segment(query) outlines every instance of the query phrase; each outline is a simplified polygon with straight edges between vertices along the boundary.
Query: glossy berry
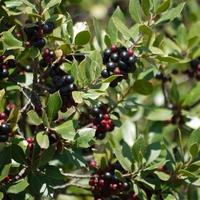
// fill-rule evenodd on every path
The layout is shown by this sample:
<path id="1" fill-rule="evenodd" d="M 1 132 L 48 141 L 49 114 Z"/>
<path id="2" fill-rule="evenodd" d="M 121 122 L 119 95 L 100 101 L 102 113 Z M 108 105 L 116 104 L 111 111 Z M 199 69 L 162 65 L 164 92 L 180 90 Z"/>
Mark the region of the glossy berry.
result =
<path id="1" fill-rule="evenodd" d="M 111 49 L 112 52 L 117 52 L 118 50 L 117 46 L 116 45 L 112 45 L 110 49 Z"/>
<path id="2" fill-rule="evenodd" d="M 8 134 L 5 134 L 1 135 L 0 133 L 0 142 L 6 142 L 8 139 Z"/>
<path id="3" fill-rule="evenodd" d="M 25 140 L 29 143 L 33 143 L 33 139 L 32 138 L 28 138 Z"/>
<path id="4" fill-rule="evenodd" d="M 8 133 L 10 129 L 7 123 L 3 123 L 2 125 L 1 123 L 0 130 L 0 134 Z"/>
<path id="5" fill-rule="evenodd" d="M 7 63 L 7 64 L 9 67 L 10 68 L 15 68 L 17 65 L 18 64 L 16 60 L 14 59 L 9 59 Z"/>
<path id="6" fill-rule="evenodd" d="M 70 84 L 74 82 L 74 77 L 71 75 L 64 75 L 62 78 L 62 80 L 65 82 L 63 83 Z"/>
<path id="7" fill-rule="evenodd" d="M 131 65 L 135 65 L 136 61 L 136 56 L 130 56 L 128 59 L 128 63 L 127 61 L 128 65 L 133 66 Z"/>
<path id="8" fill-rule="evenodd" d="M 67 86 L 67 87 L 70 93 L 71 92 L 76 91 L 77 90 L 77 86 L 73 83 L 72 83 Z"/>
<path id="9" fill-rule="evenodd" d="M 48 63 L 44 60 L 46 59 L 41 59 L 39 62 L 39 66 L 43 68 L 47 67 Z"/>
<path id="10" fill-rule="evenodd" d="M 102 140 L 105 138 L 106 134 L 105 132 L 96 132 L 95 137 L 97 138 L 95 139 Z"/>
<path id="11" fill-rule="evenodd" d="M 110 76 L 110 72 L 106 69 L 103 69 L 101 72 L 101 76 L 104 78 L 108 78 Z"/>
<path id="12" fill-rule="evenodd" d="M 128 52 L 127 51 L 123 51 L 120 53 L 120 57 L 122 61 L 127 62 L 127 61 L 129 58 Z"/>
<path id="13" fill-rule="evenodd" d="M 9 73 L 8 69 L 4 69 L 0 71 L 0 78 L 7 78 L 9 75 Z"/>
<path id="14" fill-rule="evenodd" d="M 28 72 L 32 72 L 32 68 L 31 65 L 26 65 L 25 67 L 25 71 Z"/>
<path id="15" fill-rule="evenodd" d="M 108 71 L 114 71 L 115 67 L 116 69 L 116 64 L 115 63 L 110 61 L 110 62 L 107 63 L 106 67 Z"/>
<path id="16" fill-rule="evenodd" d="M 91 109 L 91 115 L 95 117 L 97 117 L 100 113 L 101 115 L 101 110 L 97 107 L 95 107 Z"/>
<path id="17" fill-rule="evenodd" d="M 106 58 L 109 58 L 110 57 L 112 53 L 111 49 L 108 49 L 104 50 L 103 56 Z"/>
<path id="18" fill-rule="evenodd" d="M 133 56 L 134 52 L 132 49 L 129 49 L 128 51 L 128 55 L 131 56 Z"/>
<path id="19" fill-rule="evenodd" d="M 35 47 L 42 48 L 46 45 L 46 41 L 42 38 L 38 38 L 40 39 L 37 39 L 34 45 Z"/>
<path id="20" fill-rule="evenodd" d="M 127 66 L 126 62 L 125 62 L 121 60 L 119 60 L 118 65 L 119 68 L 122 69 L 126 69 L 127 67 Z"/>
<path id="21" fill-rule="evenodd" d="M 55 52 L 52 50 L 50 50 L 48 54 L 53 60 L 55 57 Z"/>
<path id="22" fill-rule="evenodd" d="M 95 160 L 91 159 L 93 160 L 90 160 L 89 166 L 93 168 L 97 168 L 97 164 Z"/>
<path id="23" fill-rule="evenodd" d="M 114 62 L 118 62 L 119 61 L 119 57 L 118 53 L 112 53 L 110 57 L 111 61 Z"/>
<path id="24" fill-rule="evenodd" d="M 105 172 L 103 176 L 104 178 L 104 180 L 109 181 L 112 179 L 112 174 L 109 172 Z"/>
<path id="25" fill-rule="evenodd" d="M 54 28 L 54 24 L 51 22 L 46 22 L 46 23 L 42 25 L 42 28 L 45 34 L 49 34 L 53 32 Z"/>

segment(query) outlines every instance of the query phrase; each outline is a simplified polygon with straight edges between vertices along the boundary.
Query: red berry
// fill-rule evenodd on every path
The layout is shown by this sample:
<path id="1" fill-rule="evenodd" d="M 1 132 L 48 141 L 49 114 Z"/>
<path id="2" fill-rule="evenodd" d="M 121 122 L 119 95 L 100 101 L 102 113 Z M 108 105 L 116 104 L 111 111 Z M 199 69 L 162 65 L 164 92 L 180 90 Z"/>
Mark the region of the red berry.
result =
<path id="1" fill-rule="evenodd" d="M 108 132 L 109 131 L 111 127 L 110 126 L 109 124 L 106 124 L 105 128 Z"/>
<path id="2" fill-rule="evenodd" d="M 96 185 L 95 184 L 95 178 L 91 178 L 89 181 L 89 185 L 92 186 Z"/>
<path id="3" fill-rule="evenodd" d="M 131 56 L 134 54 L 134 51 L 131 49 L 128 50 L 128 55 Z"/>
<path id="4" fill-rule="evenodd" d="M 22 39 L 23 37 L 21 33 L 17 33 L 16 36 Z"/>
<path id="5" fill-rule="evenodd" d="M 104 120 L 109 120 L 110 119 L 109 114 L 104 114 Z"/>
<path id="6" fill-rule="evenodd" d="M 116 45 L 112 45 L 110 49 L 111 49 L 112 52 L 117 52 L 117 46 Z"/>
<path id="7" fill-rule="evenodd" d="M 14 132 L 13 134 L 12 132 L 8 134 L 9 137 L 13 137 L 14 136 Z"/>
<path id="8" fill-rule="evenodd" d="M 49 56 L 48 55 L 45 59 L 46 64 L 47 63 L 51 63 L 52 62 L 52 58 Z"/>
<path id="9" fill-rule="evenodd" d="M 28 146 L 30 149 L 31 151 L 33 149 L 34 145 L 33 143 L 29 143 Z"/>
<path id="10" fill-rule="evenodd" d="M 101 125 L 105 127 L 107 125 L 107 121 L 106 120 L 102 120 L 100 123 Z"/>
<path id="11" fill-rule="evenodd" d="M 0 120 L 1 120 L 6 118 L 6 114 L 3 112 L 1 113 L 0 114 Z"/>
<path id="12" fill-rule="evenodd" d="M 32 143 L 33 143 L 33 139 L 31 138 L 27 138 L 26 140 L 29 144 Z"/>
<path id="13" fill-rule="evenodd" d="M 10 176 L 9 175 L 5 177 L 4 180 L 6 182 L 8 182 L 10 180 Z"/>
<path id="14" fill-rule="evenodd" d="M 1 66 L 2 69 L 8 69 L 8 66 L 4 64 L 4 65 Z"/>
<path id="15" fill-rule="evenodd" d="M 113 72 L 115 73 L 113 74 L 121 74 L 121 72 L 119 68 L 115 68 Z"/>
<path id="16" fill-rule="evenodd" d="M 90 167 L 95 168 L 97 168 L 97 164 L 95 160 L 93 159 L 91 160 L 90 161 L 90 165 L 89 163 Z"/>
<path id="17" fill-rule="evenodd" d="M 99 179 L 98 184 L 99 187 L 101 187 L 105 185 L 105 183 L 104 179 Z"/>
<path id="18" fill-rule="evenodd" d="M 48 53 L 44 52 L 42 53 L 42 57 L 45 59 L 48 55 Z"/>

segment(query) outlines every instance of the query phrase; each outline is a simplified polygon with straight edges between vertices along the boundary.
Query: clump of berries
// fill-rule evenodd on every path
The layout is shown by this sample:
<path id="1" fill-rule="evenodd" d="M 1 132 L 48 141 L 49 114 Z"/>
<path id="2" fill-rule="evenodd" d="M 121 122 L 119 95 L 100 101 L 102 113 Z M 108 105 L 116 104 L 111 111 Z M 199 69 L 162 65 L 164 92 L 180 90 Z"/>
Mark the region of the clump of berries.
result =
<path id="1" fill-rule="evenodd" d="M 10 59 L 6 60 L 7 56 L 3 55 L 1 56 L 0 57 L 0 79 L 7 78 L 9 75 L 9 68 L 13 68 L 17 67 L 18 63 L 15 59 Z"/>
<path id="2" fill-rule="evenodd" d="M 199 60 L 195 59 L 191 61 L 190 62 L 190 69 L 187 69 L 183 71 L 183 74 L 185 74 L 190 78 L 194 78 L 198 81 L 200 81 L 200 64 Z"/>
<path id="3" fill-rule="evenodd" d="M 6 123 L 2 123 L 0 126 L 0 142 L 6 142 L 7 141 L 9 137 L 9 133 L 10 129 L 7 123 L 5 122 Z M 2 118 L 2 112 L 0 117 Z"/>
<path id="4" fill-rule="evenodd" d="M 42 68 L 44 68 L 48 66 L 48 64 L 53 63 L 51 62 L 55 61 L 55 58 L 56 56 L 54 51 L 49 49 L 50 48 L 46 48 L 43 52 L 42 54 L 42 58 L 39 62 L 39 66 Z"/>
<path id="5" fill-rule="evenodd" d="M 91 190 L 94 196 L 94 199 L 99 200 L 108 199 L 106 198 L 115 199 L 124 199 L 131 200 L 138 199 L 137 195 L 133 192 L 132 188 L 132 184 L 130 180 L 126 178 L 121 179 L 121 180 L 115 175 L 115 171 L 116 169 L 123 173 L 127 173 L 126 172 L 122 167 L 120 164 L 111 164 L 108 166 L 103 170 L 99 168 L 94 160 L 90 160 L 90 167 L 94 168 L 95 170 L 96 171 L 92 174 L 95 175 L 89 179 L 89 185 L 91 186 Z"/>
<path id="6" fill-rule="evenodd" d="M 110 83 L 110 87 L 116 87 L 118 83 L 119 81 L 120 83 L 123 79 L 127 79 L 128 77 L 128 73 L 131 73 L 135 71 L 136 69 L 136 61 L 137 59 L 132 49 L 128 49 L 127 51 L 127 48 L 123 46 L 117 47 L 116 45 L 112 45 L 111 48 L 104 50 L 103 55 L 103 63 L 106 67 L 106 68 L 102 70 L 101 75 L 103 78 L 107 78 L 111 76 L 112 75 L 123 75 L 118 77 Z"/>
<path id="7" fill-rule="evenodd" d="M 27 40 L 28 39 L 25 44 L 28 46 L 33 46 L 39 48 L 43 48 L 46 44 L 46 42 L 44 38 L 42 37 L 46 34 L 49 34 L 53 32 L 54 28 L 55 28 L 53 23 L 51 22 L 47 22 L 39 24 L 37 21 L 37 23 L 33 23 L 31 20 L 27 20 L 24 29 L 23 29 L 27 36 Z"/>
<path id="8" fill-rule="evenodd" d="M 92 120 L 93 126 L 96 130 L 95 136 L 96 138 L 101 140 L 105 138 L 106 134 L 106 132 L 111 131 L 113 131 L 115 126 L 107 111 L 108 107 L 107 105 L 100 101 L 97 104 L 97 106 L 92 108 L 90 111 L 91 114 L 93 118 Z"/>
<path id="9" fill-rule="evenodd" d="M 77 105 L 74 100 L 72 96 L 72 92 L 77 90 L 77 87 L 75 83 L 74 82 L 74 78 L 73 76 L 69 74 L 66 74 L 61 76 L 57 75 L 53 76 L 52 79 L 53 86 L 50 89 L 50 93 L 55 93 L 53 92 L 59 91 L 60 94 L 62 99 L 63 104 L 60 110 L 62 111 L 60 112 L 66 112 L 68 108 L 72 107 Z"/>
<path id="10" fill-rule="evenodd" d="M 171 76 L 164 75 L 164 73 L 160 71 L 158 71 L 155 77 L 156 79 L 162 81 L 164 83 L 169 82 L 173 81 L 172 80 Z"/>

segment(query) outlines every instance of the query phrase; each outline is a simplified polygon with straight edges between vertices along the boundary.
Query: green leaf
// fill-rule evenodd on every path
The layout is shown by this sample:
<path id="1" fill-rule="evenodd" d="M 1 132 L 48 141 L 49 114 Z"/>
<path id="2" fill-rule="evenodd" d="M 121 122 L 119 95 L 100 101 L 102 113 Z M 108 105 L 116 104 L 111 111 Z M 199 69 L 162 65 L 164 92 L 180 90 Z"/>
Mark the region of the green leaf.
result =
<path id="1" fill-rule="evenodd" d="M 157 159 L 161 152 L 161 147 L 160 142 L 155 142 L 153 143 L 148 145 L 147 147 L 145 156 L 146 162 L 145 164 L 147 165 L 153 162 Z"/>
<path id="2" fill-rule="evenodd" d="M 35 8 L 35 5 L 30 3 L 28 0 L 21 0 L 21 2 L 28 6 L 33 8 L 34 6 Z"/>
<path id="3" fill-rule="evenodd" d="M 188 39 L 186 39 L 187 37 L 187 32 L 186 27 L 182 24 L 181 24 L 178 29 L 177 32 L 177 41 L 179 45 L 182 49 L 186 49 L 188 45 Z"/>
<path id="4" fill-rule="evenodd" d="M 100 52 L 96 50 L 94 51 L 90 54 L 90 58 L 91 62 L 89 67 L 88 65 L 88 70 L 94 71 L 93 72 L 93 76 L 91 76 L 91 81 L 92 81 L 96 78 L 100 76 L 102 69 L 102 64 L 103 66 L 102 60 L 102 56 Z"/>
<path id="5" fill-rule="evenodd" d="M 43 8 L 45 8 L 47 10 L 56 6 L 59 6 L 57 5 L 61 3 L 61 0 L 52 0 L 50 1 L 43 1 L 41 2 L 45 4 L 42 4 Z"/>
<path id="6" fill-rule="evenodd" d="M 36 140 L 39 145 L 42 149 L 47 149 L 49 146 L 49 140 L 48 133 L 45 131 L 40 131 L 42 132 L 38 132 L 36 136 Z"/>
<path id="7" fill-rule="evenodd" d="M 171 97 L 175 105 L 176 104 L 179 102 L 179 93 L 176 82 L 174 81 L 173 81 L 171 89 Z"/>
<path id="8" fill-rule="evenodd" d="M 9 175 L 10 169 L 12 164 L 10 162 L 8 165 L 7 163 L 4 167 L 3 165 L 3 169 L 1 169 L 0 174 L 0 181 L 2 181 L 5 177 Z M 2 160 L 1 161 L 2 163 Z"/>
<path id="9" fill-rule="evenodd" d="M 21 181 L 15 184 L 13 184 L 8 188 L 6 192 L 9 193 L 16 194 L 23 191 L 28 187 L 29 183 L 25 180 L 21 180 Z"/>
<path id="10" fill-rule="evenodd" d="M 124 36 L 129 37 L 131 37 L 131 33 L 124 23 L 118 18 L 117 17 L 113 17 L 113 21 L 115 25 L 119 32 L 121 32 Z"/>
<path id="11" fill-rule="evenodd" d="M 188 94 L 185 98 L 182 105 L 185 106 L 190 106 L 194 104 L 198 99 L 199 101 L 200 91 L 200 83 L 197 83 L 196 86 L 195 86 L 190 90 Z"/>
<path id="12" fill-rule="evenodd" d="M 82 97 L 84 93 L 81 91 L 73 91 L 72 94 L 72 96 L 75 102 L 80 104 L 81 103 L 83 102 L 83 98 Z"/>
<path id="13" fill-rule="evenodd" d="M 60 92 L 56 92 L 52 94 L 49 99 L 47 105 L 47 115 L 50 121 L 52 121 L 54 118 L 58 113 L 58 112 L 62 105 L 62 100 L 59 93 Z"/>
<path id="14" fill-rule="evenodd" d="M 152 83 L 146 80 L 136 80 L 133 85 L 133 90 L 138 93 L 142 95 L 150 95 L 153 91 L 153 87 Z"/>
<path id="15" fill-rule="evenodd" d="M 78 130 L 76 137 L 75 135 L 76 143 L 77 147 L 82 148 L 86 148 L 91 146 L 93 142 L 93 139 L 95 135 L 96 130 L 91 128 L 86 128 Z"/>
<path id="16" fill-rule="evenodd" d="M 24 48 L 22 44 L 22 41 L 17 39 L 18 38 L 15 38 L 13 34 L 11 32 L 7 31 L 8 32 L 3 32 L 2 35 L 2 39 L 1 37 L 3 44 L 3 51 L 5 52 L 7 50 L 20 50 L 20 51 L 24 50 Z"/>
<path id="17" fill-rule="evenodd" d="M 169 8 L 170 4 L 170 0 L 168 0 L 164 2 L 156 9 L 156 14 L 159 14 L 164 12 Z"/>
<path id="18" fill-rule="evenodd" d="M 95 17 L 91 18 L 93 19 L 93 24 L 95 32 L 95 33 L 99 47 L 102 47 L 102 38 L 101 29 L 100 25 L 98 21 Z"/>
<path id="19" fill-rule="evenodd" d="M 38 167 L 40 167 L 46 165 L 53 157 L 55 153 L 55 145 L 51 145 L 48 149 L 43 150 L 39 157 L 39 163 Z"/>
<path id="20" fill-rule="evenodd" d="M 155 164 L 150 165 L 149 167 L 145 168 L 145 171 L 148 170 L 146 171 L 150 170 L 154 170 L 161 166 L 163 166 L 170 160 L 163 160 Z M 148 154 L 152 155 L 151 160 L 152 161 L 148 161 L 148 163 L 145 163 L 146 165 L 152 162 L 154 162 L 159 155 L 160 154 L 161 150 L 160 151 L 158 155 L 158 153 L 156 150 L 155 154 L 156 152 L 157 156 L 153 155 L 155 153 L 152 152 Z M 148 146 L 147 148 L 147 154 L 148 152 Z"/>
<path id="21" fill-rule="evenodd" d="M 94 159 L 99 167 L 103 170 L 105 170 L 108 165 L 108 158 L 106 154 L 104 153 L 94 152 L 93 156 L 94 154 Z"/>
<path id="22" fill-rule="evenodd" d="M 1 191 L 0 193 L 0 199 L 2 200 L 4 197 L 4 195 Z"/>
<path id="23" fill-rule="evenodd" d="M 153 8 L 154 12 L 156 12 L 157 8 L 160 6 L 161 2 L 161 0 L 152 0 Z"/>
<path id="24" fill-rule="evenodd" d="M 183 169 L 180 169 L 179 172 L 181 174 L 184 176 L 188 177 L 189 178 L 196 178 L 196 175 L 191 172 L 188 171 Z"/>
<path id="25" fill-rule="evenodd" d="M 168 174 L 164 172 L 158 171 L 154 171 L 154 174 L 156 174 L 160 180 L 164 181 L 168 181 L 169 180 L 171 176 Z"/>
<path id="26" fill-rule="evenodd" d="M 90 40 L 91 36 L 90 32 L 87 30 L 86 30 L 79 32 L 75 37 L 75 45 L 81 45 L 79 46 L 87 44 Z"/>
<path id="27" fill-rule="evenodd" d="M 151 13 L 149 11 L 150 9 L 150 1 L 148 0 L 142 0 L 141 5 L 142 5 L 142 9 L 145 15 L 147 16 Z"/>
<path id="28" fill-rule="evenodd" d="M 133 20 L 138 23 L 141 23 L 142 19 L 141 21 L 141 6 L 139 0 L 130 0 L 129 7 L 129 12 Z"/>
<path id="29" fill-rule="evenodd" d="M 165 12 L 165 14 L 160 18 L 158 20 L 155 24 L 156 25 L 161 25 L 165 23 L 167 23 L 174 20 L 181 12 L 185 4 L 186 3 L 180 3 L 179 5 L 174 8 L 171 9 Z"/>
<path id="30" fill-rule="evenodd" d="M 142 155 L 144 158 L 144 156 L 146 152 L 147 144 L 143 136 L 140 135 L 139 137 L 134 143 L 132 147 L 132 154 L 134 158 L 137 162 L 138 162 L 142 161 L 139 159 L 139 155 Z"/>
<path id="31" fill-rule="evenodd" d="M 152 35 L 153 34 L 153 30 L 148 26 L 144 24 L 143 24 L 139 26 L 139 30 L 144 34 L 148 35 Z"/>
<path id="32" fill-rule="evenodd" d="M 15 144 L 12 144 L 11 148 L 12 158 L 13 159 L 17 162 L 21 164 L 26 164 L 26 158 L 24 152 L 21 147 Z"/>
<path id="33" fill-rule="evenodd" d="M 28 116 L 28 120 L 30 124 L 36 125 L 40 125 L 43 121 L 34 110 L 30 110 L 27 114 Z"/>
<path id="34" fill-rule="evenodd" d="M 147 119 L 154 121 L 163 121 L 167 120 L 172 118 L 171 117 L 173 116 L 172 110 L 167 109 L 163 108 L 156 108 L 152 111 L 151 111 L 147 117 Z"/>
<path id="35" fill-rule="evenodd" d="M 163 57 L 158 57 L 159 60 L 170 63 L 179 63 L 180 61 L 180 60 L 174 57 L 170 56 L 165 56 Z"/>
<path id="36" fill-rule="evenodd" d="M 40 173 L 32 172 L 31 176 L 31 180 L 30 184 L 36 194 L 42 195 L 45 196 L 52 196 L 53 192 L 52 184 L 49 180 L 44 174 Z"/>
<path id="37" fill-rule="evenodd" d="M 31 47 L 30 50 L 30 58 L 35 58 L 39 56 L 40 55 L 40 51 L 39 48 L 33 47 Z"/>
<path id="38" fill-rule="evenodd" d="M 67 150 L 67 155 L 72 164 L 73 164 L 77 167 L 79 168 L 84 167 L 88 166 L 87 165 L 87 162 L 86 161 L 83 157 L 83 156 L 79 154 L 72 150 L 67 149 L 69 150 Z"/>
<path id="39" fill-rule="evenodd" d="M 117 158 L 117 159 L 122 166 L 126 171 L 131 172 L 132 169 L 131 168 L 132 162 L 126 157 L 122 154 L 121 149 L 119 149 L 115 148 L 113 151 L 115 155 Z"/>
<path id="40" fill-rule="evenodd" d="M 77 127 L 78 121 L 70 120 L 68 121 L 67 121 L 58 126 L 57 126 L 51 130 L 57 131 L 56 132 L 61 135 L 62 138 L 68 140 L 73 140 L 75 136 L 76 133 L 75 130 L 76 125 Z"/>
<path id="41" fill-rule="evenodd" d="M 46 172 L 45 170 L 45 175 L 49 178 L 57 180 L 61 180 L 65 178 L 66 177 L 62 174 L 61 173 L 61 172 L 57 166 L 50 165 L 46 165 L 48 166 L 45 166 Z"/>
<path id="42" fill-rule="evenodd" d="M 102 83 L 109 83 L 116 79 L 118 77 L 123 75 L 113 75 L 103 80 Z"/>
<path id="43" fill-rule="evenodd" d="M 196 143 L 199 145 L 200 143 L 200 128 L 199 128 L 195 130 L 190 134 L 188 141 L 188 144 L 189 150 L 193 144 Z"/>
<path id="44" fill-rule="evenodd" d="M 113 21 L 114 16 L 115 17 L 119 18 L 123 23 L 124 21 L 124 15 L 120 9 L 118 6 L 117 8 L 110 19 L 108 23 L 108 31 L 110 38 L 107 37 L 109 36 L 105 37 L 106 42 L 107 40 L 106 44 L 109 44 L 111 40 L 111 44 L 116 44 L 116 43 L 118 39 L 118 30 L 115 25 Z M 110 47 L 109 45 L 108 47 Z"/>
<path id="45" fill-rule="evenodd" d="M 197 157 L 198 155 L 199 147 L 198 143 L 194 142 L 196 143 L 193 143 L 190 147 L 189 151 L 193 159 Z"/>

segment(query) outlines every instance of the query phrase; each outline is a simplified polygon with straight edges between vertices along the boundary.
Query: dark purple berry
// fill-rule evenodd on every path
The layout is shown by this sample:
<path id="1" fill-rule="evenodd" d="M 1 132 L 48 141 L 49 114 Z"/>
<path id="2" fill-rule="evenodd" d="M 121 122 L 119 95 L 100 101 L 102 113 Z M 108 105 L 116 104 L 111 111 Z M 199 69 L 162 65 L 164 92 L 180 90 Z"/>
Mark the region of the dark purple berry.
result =
<path id="1" fill-rule="evenodd" d="M 109 58 L 110 57 L 112 53 L 111 49 L 106 49 L 105 51 L 104 49 L 103 55 L 105 58 Z"/>
<path id="2" fill-rule="evenodd" d="M 105 132 L 97 132 L 95 135 L 96 139 L 101 140 L 103 140 L 104 139 L 106 135 Z"/>
<path id="3" fill-rule="evenodd" d="M 98 117 L 101 113 L 101 111 L 99 107 L 96 107 L 92 108 L 90 112 L 93 117 Z"/>
<path id="4" fill-rule="evenodd" d="M 48 63 L 44 60 L 46 59 L 41 59 L 39 62 L 39 66 L 43 68 L 47 67 Z"/>
<path id="5" fill-rule="evenodd" d="M 116 69 L 116 64 L 115 63 L 110 61 L 110 62 L 107 63 L 106 67 L 108 71 L 114 71 L 115 67 Z"/>
<path id="6" fill-rule="evenodd" d="M 77 89 L 77 88 L 76 84 L 72 83 L 67 86 L 67 87 L 70 93 L 71 92 L 78 90 Z"/>
<path id="7" fill-rule="evenodd" d="M 0 142 L 6 142 L 8 139 L 8 134 L 2 134 L 4 135 L 0 135 Z"/>
<path id="8" fill-rule="evenodd" d="M 128 59 L 128 65 L 132 66 L 135 65 L 136 60 L 136 56 L 130 56 Z"/>
<path id="9" fill-rule="evenodd" d="M 112 82 L 111 81 L 109 86 L 113 88 L 117 86 L 118 84 L 118 80 L 116 79 L 114 80 Z"/>
<path id="10" fill-rule="evenodd" d="M 61 80 L 60 76 L 54 76 L 52 79 L 53 84 L 55 84 L 59 81 Z"/>
<path id="11" fill-rule="evenodd" d="M 67 87 L 61 87 L 60 90 L 59 90 L 61 95 L 66 95 L 70 92 L 69 91 Z"/>
<path id="12" fill-rule="evenodd" d="M 64 86 L 64 84 L 63 79 L 62 81 L 61 79 L 57 81 L 55 85 L 56 89 L 59 89 Z"/>
<path id="13" fill-rule="evenodd" d="M 101 72 L 101 76 L 104 78 L 106 78 L 110 77 L 110 73 L 107 69 L 103 69 Z"/>
<path id="14" fill-rule="evenodd" d="M 127 48 L 123 46 L 119 46 L 121 47 L 118 47 L 118 53 L 121 54 L 121 52 L 126 51 L 127 51 Z"/>
<path id="15" fill-rule="evenodd" d="M 122 68 L 122 70 L 127 68 L 127 65 L 124 61 L 120 60 L 119 59 L 118 66 L 121 70 Z"/>
<path id="16" fill-rule="evenodd" d="M 11 60 L 8 60 L 7 64 L 9 68 L 15 68 L 17 66 L 18 62 L 14 59 L 9 59 Z"/>
<path id="17" fill-rule="evenodd" d="M 119 57 L 118 53 L 112 53 L 110 57 L 111 61 L 114 62 L 118 62 L 119 61 Z"/>
<path id="18" fill-rule="evenodd" d="M 42 38 L 41 38 L 37 39 L 37 40 L 34 45 L 35 47 L 42 48 L 46 45 L 46 41 Z"/>
<path id="19" fill-rule="evenodd" d="M 109 181 L 112 179 L 112 174 L 109 172 L 105 172 L 103 176 L 104 178 L 104 180 Z"/>
<path id="20" fill-rule="evenodd" d="M 51 22 L 46 22 L 46 23 L 42 25 L 42 28 L 45 34 L 49 34 L 53 32 L 54 28 L 54 24 Z"/>
<path id="21" fill-rule="evenodd" d="M 55 57 L 55 52 L 52 50 L 50 50 L 48 54 L 48 56 L 49 56 L 54 59 Z"/>
<path id="22" fill-rule="evenodd" d="M 25 71 L 28 72 L 32 72 L 32 68 L 31 65 L 26 65 L 25 67 Z"/>
<path id="23" fill-rule="evenodd" d="M 3 123 L 2 125 L 1 123 L 0 130 L 0 134 L 4 134 L 9 132 L 10 129 L 7 123 Z"/>
<path id="24" fill-rule="evenodd" d="M 7 78 L 9 75 L 9 73 L 8 69 L 4 69 L 0 71 L 0 78 Z"/>
<path id="25" fill-rule="evenodd" d="M 120 59 L 125 62 L 127 62 L 129 58 L 129 55 L 127 51 L 122 51 L 120 54 Z"/>
<path id="26" fill-rule="evenodd" d="M 74 77 L 71 75 L 64 75 L 62 78 L 62 80 L 65 82 L 63 83 L 70 84 L 74 82 Z"/>

